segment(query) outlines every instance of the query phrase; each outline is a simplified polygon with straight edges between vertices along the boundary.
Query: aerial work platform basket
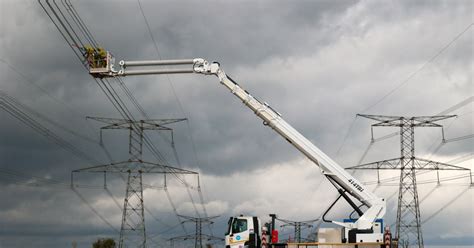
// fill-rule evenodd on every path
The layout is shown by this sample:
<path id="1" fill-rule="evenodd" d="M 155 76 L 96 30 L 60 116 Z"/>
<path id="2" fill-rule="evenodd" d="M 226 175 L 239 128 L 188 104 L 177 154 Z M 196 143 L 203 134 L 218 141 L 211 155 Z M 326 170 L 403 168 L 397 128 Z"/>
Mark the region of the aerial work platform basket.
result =
<path id="1" fill-rule="evenodd" d="M 93 77 L 100 78 L 107 76 L 113 71 L 114 59 L 111 53 L 107 51 L 102 48 L 94 48 L 90 46 L 84 47 L 85 52 L 85 56 L 88 64 L 89 72 Z"/>

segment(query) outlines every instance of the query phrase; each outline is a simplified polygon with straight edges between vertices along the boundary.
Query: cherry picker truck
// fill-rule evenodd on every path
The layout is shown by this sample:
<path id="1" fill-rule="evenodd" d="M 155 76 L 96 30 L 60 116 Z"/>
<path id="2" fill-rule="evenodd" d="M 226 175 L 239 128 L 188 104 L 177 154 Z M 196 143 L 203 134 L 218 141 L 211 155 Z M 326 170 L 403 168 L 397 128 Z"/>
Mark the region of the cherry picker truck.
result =
<path id="1" fill-rule="evenodd" d="M 280 114 L 268 104 L 258 100 L 225 73 L 218 62 L 210 63 L 202 58 L 171 60 L 119 61 L 119 70 L 115 70 L 114 59 L 109 51 L 103 58 L 105 60 L 90 67 L 90 74 L 94 77 L 100 78 L 109 77 L 120 77 L 137 75 L 195 73 L 200 74 L 217 76 L 219 82 L 227 88 L 260 118 L 263 120 L 263 124 L 271 128 L 296 148 L 321 169 L 322 174 L 331 182 L 340 194 L 336 201 L 343 197 L 360 217 L 356 219 L 342 221 L 326 220 L 324 217 L 335 202 L 331 206 L 324 215 L 323 219 L 341 227 L 341 243 L 354 244 L 355 248 L 359 243 L 381 243 L 383 239 L 383 227 L 379 224 L 386 211 L 386 203 L 384 199 L 376 196 L 360 182 L 285 121 Z M 262 248 L 262 225 L 260 219 L 254 216 L 240 216 L 230 218 L 225 238 L 226 248 Z M 349 195 L 358 200 L 362 205 L 357 205 Z M 365 212 L 360 208 L 365 205 Z M 98 68 L 97 64 L 105 66 Z"/>

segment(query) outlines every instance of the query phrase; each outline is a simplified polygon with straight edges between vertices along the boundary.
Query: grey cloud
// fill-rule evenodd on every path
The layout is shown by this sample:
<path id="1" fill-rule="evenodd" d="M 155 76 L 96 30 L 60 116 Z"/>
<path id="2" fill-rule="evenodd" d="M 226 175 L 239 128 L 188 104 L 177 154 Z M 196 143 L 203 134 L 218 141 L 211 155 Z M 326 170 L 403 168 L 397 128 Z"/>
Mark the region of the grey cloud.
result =
<path id="1" fill-rule="evenodd" d="M 335 156 L 355 115 L 372 104 L 418 68 L 471 22 L 472 1 L 404 1 L 400 2 L 352 1 L 251 2 L 241 1 L 230 3 L 212 2 L 141 1 L 163 58 L 201 57 L 218 60 L 229 74 L 254 95 L 271 104 L 293 125 L 317 145 L 345 166 L 355 165 L 369 141 L 369 121 L 358 118 L 341 152 Z M 213 182 L 242 173 L 252 174 L 265 169 L 279 171 L 278 163 L 292 163 L 302 157 L 296 150 L 266 127 L 212 78 L 195 75 L 169 76 L 185 112 L 181 112 L 166 76 L 126 77 L 125 82 L 152 118 L 188 117 L 191 129 L 184 123 L 174 125 L 176 142 L 182 164 L 187 168 L 199 170 Z M 1 88 L 37 111 L 89 137 L 97 139 L 100 124 L 84 120 L 84 115 L 120 117 L 90 78 L 36 2 L 3 1 L 0 33 L 1 57 L 69 107 L 65 107 L 48 97 L 1 63 Z M 374 114 L 405 115 L 426 115 L 440 112 L 472 94 L 472 30 L 470 30 L 404 86 L 367 112 Z M 1 194 L 10 200 L 0 205 L 1 212 L 17 208 L 28 215 L 47 201 L 61 218 L 73 214 L 78 218 L 55 229 L 39 231 L 34 219 L 29 223 L 18 223 L 13 220 L 2 224 L 0 244 L 8 247 L 18 239 L 13 233 L 25 232 L 25 239 L 16 246 L 38 241 L 38 247 L 51 247 L 46 233 L 57 234 L 64 228 L 59 246 L 69 246 L 72 238 L 81 237 L 80 245 L 85 247 L 96 237 L 93 233 L 112 235 L 104 225 L 91 230 L 77 220 L 82 218 L 100 223 L 73 193 L 23 191 L 12 186 L 11 192 Z M 113 2 L 73 1 L 75 6 L 97 39 L 119 59 L 156 59 L 155 51 L 136 2 L 132 1 Z M 49 176 L 68 182 L 70 170 L 88 166 L 86 162 L 74 157 L 29 129 L 2 111 L 0 115 L 0 157 L 7 163 L 1 167 L 40 177 Z M 236 199 L 231 199 L 217 184 L 208 189 L 203 181 L 209 199 L 223 199 L 231 207 L 222 215 L 229 216 L 239 206 L 256 212 L 262 211 L 253 200 L 257 190 L 252 188 L 247 193 L 234 191 Z M 112 131 L 104 133 L 104 140 L 116 161 L 126 159 L 127 134 L 120 131 Z M 366 162 L 398 156 L 398 137 L 371 149 Z M 456 157 L 472 151 L 472 141 L 446 144 L 439 152 L 440 157 Z M 456 120 L 446 133 L 450 138 L 472 133 L 472 114 Z M 59 131 L 71 142 L 104 163 L 109 162 L 99 147 Z M 151 202 L 164 208 L 154 211 L 168 223 L 176 222 L 163 194 L 157 193 Z M 420 154 L 425 155 L 428 147 L 439 138 L 430 132 L 427 139 L 422 131 L 417 138 Z M 175 163 L 169 143 L 159 135 L 150 133 L 171 164 Z M 455 243 L 454 239 L 437 238 L 437 231 L 428 226 L 425 236 L 434 243 Z M 118 199 L 123 193 L 124 187 L 119 178 L 115 177 L 113 193 Z M 88 192 L 87 199 L 96 204 L 105 199 L 101 193 Z M 182 209 L 189 200 L 184 192 L 176 190 L 176 197 Z M 197 166 L 188 132 L 192 133 L 199 161 Z M 221 218 L 214 229 L 221 236 L 226 217 Z M 151 220 L 148 227 L 154 232 L 165 229 Z M 84 178 L 84 182 L 100 186 L 100 178 Z M 11 184 L 7 176 L 1 175 L 2 187 Z M 467 113 L 473 108 L 471 104 L 455 113 Z M 333 190 L 323 184 L 320 195 Z M 458 238 L 459 243 L 469 242 L 473 237 Z M 60 223 L 50 216 L 48 226 Z M 319 179 L 308 177 L 297 184 Z M 150 153 L 145 153 L 145 160 L 154 160 Z M 275 206 L 275 211 L 285 211 L 284 206 Z M 106 213 L 108 207 L 100 206 L 101 213 Z M 180 234 L 179 228 L 167 235 Z M 451 221 L 440 217 L 439 223 Z M 281 192 L 282 198 L 292 192 Z M 272 198 L 262 202 L 275 203 Z M 46 220 L 51 213 L 44 213 Z"/>

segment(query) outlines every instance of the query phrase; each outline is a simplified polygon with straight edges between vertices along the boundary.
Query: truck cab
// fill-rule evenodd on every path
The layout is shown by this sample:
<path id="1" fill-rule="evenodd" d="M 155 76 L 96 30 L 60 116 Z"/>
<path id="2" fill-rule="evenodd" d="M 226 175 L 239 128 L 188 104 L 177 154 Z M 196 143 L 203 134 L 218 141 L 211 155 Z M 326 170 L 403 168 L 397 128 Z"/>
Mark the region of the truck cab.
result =
<path id="1" fill-rule="evenodd" d="M 231 217 L 228 222 L 227 231 L 225 237 L 225 242 L 226 248 L 257 248 L 261 247 L 261 225 L 260 221 L 257 217 L 243 216 L 237 217 Z"/>

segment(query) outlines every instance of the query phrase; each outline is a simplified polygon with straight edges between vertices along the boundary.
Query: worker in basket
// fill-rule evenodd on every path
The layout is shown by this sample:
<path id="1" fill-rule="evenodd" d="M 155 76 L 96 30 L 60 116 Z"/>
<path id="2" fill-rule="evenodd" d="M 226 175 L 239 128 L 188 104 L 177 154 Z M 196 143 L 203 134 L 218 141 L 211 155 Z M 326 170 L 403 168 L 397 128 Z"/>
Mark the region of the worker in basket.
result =
<path id="1" fill-rule="evenodd" d="M 103 68 L 107 67 L 107 53 L 104 49 L 100 47 L 96 49 L 89 45 L 86 45 L 84 48 L 85 55 L 87 59 L 88 63 L 91 68 Z"/>
<path id="2" fill-rule="evenodd" d="M 107 54 L 106 50 L 100 47 L 99 47 L 96 54 L 97 56 L 96 60 L 98 65 L 98 67 L 104 68 L 107 67 Z"/>

